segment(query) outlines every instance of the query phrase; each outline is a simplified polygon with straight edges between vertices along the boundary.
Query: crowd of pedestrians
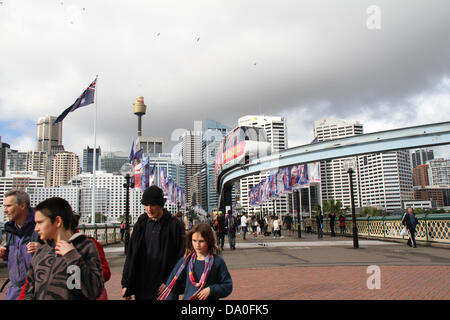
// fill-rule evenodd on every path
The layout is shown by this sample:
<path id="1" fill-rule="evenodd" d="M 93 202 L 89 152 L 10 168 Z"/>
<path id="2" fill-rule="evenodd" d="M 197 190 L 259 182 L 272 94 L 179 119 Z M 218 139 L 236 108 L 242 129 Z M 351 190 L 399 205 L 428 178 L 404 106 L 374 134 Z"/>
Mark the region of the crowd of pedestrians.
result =
<path id="1" fill-rule="evenodd" d="M 293 217 L 288 213 L 284 217 L 273 215 L 249 215 L 245 212 L 239 218 L 229 209 L 224 216 L 222 211 L 201 221 L 180 212 L 173 215 L 163 207 L 166 201 L 162 189 L 153 185 L 144 191 L 141 201 L 145 211 L 137 220 L 127 247 L 121 282 L 123 299 L 152 300 L 178 299 L 193 300 L 218 299 L 226 297 L 232 293 L 232 278 L 221 255 L 227 235 L 230 250 L 236 250 L 236 235 L 241 234 L 243 240 L 260 236 L 282 238 L 282 226 L 291 237 L 293 226 Z M 80 233 L 78 227 L 80 215 L 74 212 L 67 201 L 58 197 L 46 199 L 32 209 L 29 196 L 25 191 L 13 190 L 5 193 L 3 207 L 9 221 L 4 225 L 5 243 L 0 248 L 0 257 L 8 266 L 8 279 L 1 289 L 9 282 L 6 300 L 108 300 L 105 284 L 112 276 L 102 245 L 93 238 Z M 408 246 L 416 247 L 415 232 L 418 222 L 411 207 L 400 221 L 409 232 Z M 319 213 L 315 216 L 318 237 L 323 238 L 323 215 Z M 345 235 L 345 217 L 341 214 L 338 219 L 341 237 Z M 336 214 L 329 214 L 331 237 L 335 236 L 334 226 Z M 122 220 L 120 225 L 121 241 L 127 228 Z"/>

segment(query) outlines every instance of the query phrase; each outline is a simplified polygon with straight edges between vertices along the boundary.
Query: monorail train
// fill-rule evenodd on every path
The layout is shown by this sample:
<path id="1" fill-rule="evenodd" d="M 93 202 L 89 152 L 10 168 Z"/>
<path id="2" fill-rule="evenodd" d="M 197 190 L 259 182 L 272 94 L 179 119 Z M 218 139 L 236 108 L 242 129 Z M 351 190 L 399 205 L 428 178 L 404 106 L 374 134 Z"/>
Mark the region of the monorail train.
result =
<path id="1" fill-rule="evenodd" d="M 223 171 L 240 164 L 247 164 L 251 158 L 264 156 L 270 154 L 271 150 L 271 145 L 268 141 L 267 137 L 263 128 L 259 127 L 240 126 L 235 128 L 224 137 L 219 145 L 216 156 L 215 167 L 215 184 L 217 189 L 218 177 Z"/>

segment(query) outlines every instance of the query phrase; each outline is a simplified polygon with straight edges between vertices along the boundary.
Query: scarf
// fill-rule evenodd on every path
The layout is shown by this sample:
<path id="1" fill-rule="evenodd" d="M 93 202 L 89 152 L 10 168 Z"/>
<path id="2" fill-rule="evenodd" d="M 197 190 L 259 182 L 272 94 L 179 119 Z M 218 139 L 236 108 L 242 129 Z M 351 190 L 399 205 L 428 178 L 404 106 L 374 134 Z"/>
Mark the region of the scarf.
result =
<path id="1" fill-rule="evenodd" d="M 186 267 L 189 263 L 188 269 L 189 279 L 192 284 L 199 289 L 188 299 L 191 300 L 195 300 L 199 292 L 203 289 L 206 284 L 210 271 L 214 262 L 214 257 L 212 253 L 210 253 L 206 256 L 204 270 L 202 274 L 199 282 L 196 281 L 194 274 L 194 264 L 196 260 L 197 256 L 195 251 L 186 256 L 186 257 L 172 280 L 157 299 L 158 300 L 166 300 L 179 277 L 181 273 Z"/>

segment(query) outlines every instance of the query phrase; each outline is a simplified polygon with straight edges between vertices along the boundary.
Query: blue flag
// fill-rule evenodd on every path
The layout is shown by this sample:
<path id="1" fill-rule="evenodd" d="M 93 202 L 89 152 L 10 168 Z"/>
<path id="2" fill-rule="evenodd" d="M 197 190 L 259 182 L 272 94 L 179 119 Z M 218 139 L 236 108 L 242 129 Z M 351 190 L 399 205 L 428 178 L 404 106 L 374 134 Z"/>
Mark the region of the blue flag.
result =
<path id="1" fill-rule="evenodd" d="M 62 112 L 53 123 L 54 126 L 57 122 L 63 121 L 62 120 L 69 114 L 67 113 L 72 112 L 81 107 L 94 103 L 95 92 L 95 88 L 97 79 L 97 77 L 82 94 L 77 99 L 72 105 Z"/>
<path id="2" fill-rule="evenodd" d="M 133 163 L 134 157 L 134 140 L 133 140 L 130 153 L 129 158 L 130 163 Z"/>

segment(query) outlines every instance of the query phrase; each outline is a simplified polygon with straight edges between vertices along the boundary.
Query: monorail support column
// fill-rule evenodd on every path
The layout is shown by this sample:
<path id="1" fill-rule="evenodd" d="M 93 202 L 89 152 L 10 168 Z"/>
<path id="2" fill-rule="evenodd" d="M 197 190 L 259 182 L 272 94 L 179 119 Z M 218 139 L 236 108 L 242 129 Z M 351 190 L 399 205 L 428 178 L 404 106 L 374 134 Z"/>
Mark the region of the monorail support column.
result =
<path id="1" fill-rule="evenodd" d="M 225 214 L 227 210 L 227 207 L 232 208 L 232 185 L 230 186 L 224 186 L 223 193 L 223 200 L 221 204 L 220 211 L 221 211 Z"/>

